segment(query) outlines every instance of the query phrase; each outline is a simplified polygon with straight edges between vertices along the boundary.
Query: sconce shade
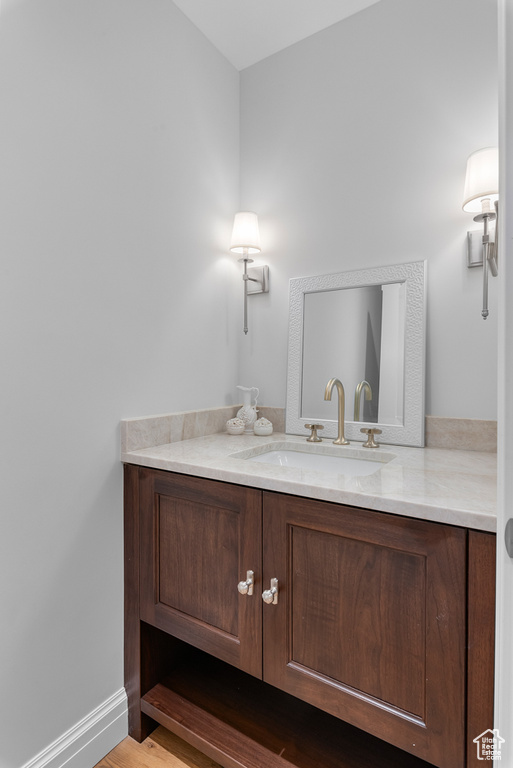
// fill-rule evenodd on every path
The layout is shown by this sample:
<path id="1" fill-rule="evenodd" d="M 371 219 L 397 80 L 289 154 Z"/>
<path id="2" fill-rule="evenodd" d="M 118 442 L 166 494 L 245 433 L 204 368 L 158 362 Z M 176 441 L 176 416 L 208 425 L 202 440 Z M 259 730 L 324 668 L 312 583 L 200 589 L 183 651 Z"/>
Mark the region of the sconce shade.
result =
<path id="1" fill-rule="evenodd" d="M 252 212 L 237 212 L 235 216 L 230 248 L 231 252 L 240 253 L 254 254 L 261 251 L 259 232 L 258 219 L 257 214 Z"/>
<path id="2" fill-rule="evenodd" d="M 499 189 L 498 184 L 498 148 L 490 147 L 475 151 L 468 157 L 464 193 L 463 211 L 471 213 L 482 213 L 481 200 L 488 197 L 493 211 L 493 204 L 498 198 Z"/>

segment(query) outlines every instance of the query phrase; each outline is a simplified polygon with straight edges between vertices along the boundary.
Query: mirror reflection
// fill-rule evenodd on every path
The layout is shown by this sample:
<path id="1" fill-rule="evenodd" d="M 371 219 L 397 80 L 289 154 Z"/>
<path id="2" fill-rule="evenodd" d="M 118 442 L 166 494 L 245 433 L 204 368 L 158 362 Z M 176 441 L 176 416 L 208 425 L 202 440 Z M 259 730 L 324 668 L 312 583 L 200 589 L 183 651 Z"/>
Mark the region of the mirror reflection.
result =
<path id="1" fill-rule="evenodd" d="M 304 297 L 304 326 L 301 395 L 301 417 L 312 421 L 333 418 L 333 405 L 320 396 L 329 378 L 335 374 L 343 381 L 346 395 L 346 419 L 374 424 L 402 424 L 404 416 L 404 340 L 405 318 L 405 283 L 397 283 L 306 293 Z"/>
<path id="2" fill-rule="evenodd" d="M 425 331 L 425 262 L 418 261 L 316 276 L 293 278 L 290 283 L 289 340 L 287 386 L 286 431 L 290 434 L 305 435 L 306 425 L 314 423 L 323 426 L 322 439 L 336 438 L 338 431 L 338 414 L 332 402 L 324 399 L 326 385 L 334 376 L 342 382 L 345 393 L 345 437 L 352 441 L 365 441 L 360 429 L 374 427 L 381 429 L 380 442 L 401 445 L 422 446 L 424 442 Z"/>

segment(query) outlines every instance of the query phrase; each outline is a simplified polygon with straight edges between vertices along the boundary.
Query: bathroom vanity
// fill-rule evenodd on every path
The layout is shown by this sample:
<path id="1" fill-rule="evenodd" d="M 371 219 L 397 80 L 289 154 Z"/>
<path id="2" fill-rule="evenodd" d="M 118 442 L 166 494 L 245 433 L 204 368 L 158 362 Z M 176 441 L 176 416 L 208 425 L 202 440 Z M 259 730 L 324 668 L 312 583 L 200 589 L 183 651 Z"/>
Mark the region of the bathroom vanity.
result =
<path id="1" fill-rule="evenodd" d="M 262 443 L 286 441 L 295 451 L 302 441 L 282 434 L 264 438 L 217 435 L 125 452 L 125 664 L 130 734 L 141 741 L 159 722 L 227 768 L 375 768 L 467 768 L 478 764 L 474 738 L 493 725 L 493 648 L 495 561 L 493 457 L 484 454 L 389 447 L 394 457 L 368 476 L 349 477 L 248 461 L 248 455 L 262 453 Z"/>

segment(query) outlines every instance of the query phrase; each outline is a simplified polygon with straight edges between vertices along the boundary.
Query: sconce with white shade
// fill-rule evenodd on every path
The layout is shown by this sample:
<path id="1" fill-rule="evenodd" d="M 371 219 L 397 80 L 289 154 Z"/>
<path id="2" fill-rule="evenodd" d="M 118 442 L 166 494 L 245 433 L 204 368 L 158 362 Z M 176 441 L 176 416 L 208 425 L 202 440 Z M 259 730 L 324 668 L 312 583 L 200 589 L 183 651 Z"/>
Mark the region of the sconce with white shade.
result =
<path id="1" fill-rule="evenodd" d="M 476 214 L 474 221 L 483 223 L 482 248 L 483 280 L 483 303 L 482 316 L 484 320 L 488 317 L 488 266 L 493 276 L 498 276 L 498 209 L 499 189 L 498 178 L 499 174 L 498 151 L 497 147 L 488 147 L 476 151 L 468 157 L 464 193 L 463 211 Z M 472 246 L 472 233 L 469 232 L 467 241 L 469 250 L 468 267 L 481 265 L 481 261 L 473 261 L 471 256 Z M 496 219 L 495 242 L 490 242 L 489 223 Z"/>
<path id="2" fill-rule="evenodd" d="M 263 266 L 248 268 L 248 264 L 254 261 L 249 257 L 261 251 L 258 221 L 257 213 L 245 211 L 235 214 L 230 250 L 235 253 L 243 254 L 239 261 L 244 263 L 243 279 L 244 291 L 244 333 L 248 334 L 247 309 L 247 296 L 255 294 L 269 292 L 269 266 Z"/>

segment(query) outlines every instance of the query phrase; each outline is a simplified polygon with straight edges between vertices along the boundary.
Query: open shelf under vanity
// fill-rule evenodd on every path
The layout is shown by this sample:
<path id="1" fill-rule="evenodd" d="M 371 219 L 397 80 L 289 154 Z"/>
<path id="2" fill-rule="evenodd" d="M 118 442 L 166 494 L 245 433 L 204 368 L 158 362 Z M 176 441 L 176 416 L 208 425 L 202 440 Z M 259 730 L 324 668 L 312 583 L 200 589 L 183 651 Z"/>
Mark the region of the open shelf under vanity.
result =
<path id="1" fill-rule="evenodd" d="M 212 657 L 190 648 L 186 652 L 182 663 L 161 682 L 157 683 L 141 700 L 141 710 L 153 720 L 174 733 L 226 768 L 359 768 L 375 766 L 381 768 L 430 768 L 431 764 L 394 747 Z"/>

